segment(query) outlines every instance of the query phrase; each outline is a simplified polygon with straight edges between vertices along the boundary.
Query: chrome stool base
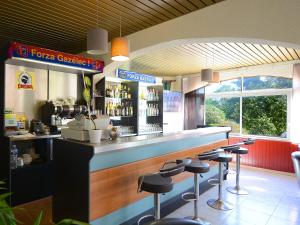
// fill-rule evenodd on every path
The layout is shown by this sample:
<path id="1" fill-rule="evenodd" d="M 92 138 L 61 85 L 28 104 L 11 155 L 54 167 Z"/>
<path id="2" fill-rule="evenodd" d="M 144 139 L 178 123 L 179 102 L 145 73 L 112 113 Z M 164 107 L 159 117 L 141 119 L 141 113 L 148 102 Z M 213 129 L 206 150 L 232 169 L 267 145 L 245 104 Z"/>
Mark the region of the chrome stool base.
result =
<path id="1" fill-rule="evenodd" d="M 199 217 L 195 217 L 189 216 L 190 217 L 185 217 L 185 219 L 189 219 L 192 220 L 197 221 L 198 225 L 211 225 L 211 223 L 207 221 L 203 218 Z"/>
<path id="2" fill-rule="evenodd" d="M 226 188 L 227 191 L 233 194 L 242 195 L 248 195 L 248 191 L 245 190 L 237 187 L 236 186 L 234 187 L 230 187 Z"/>
<path id="3" fill-rule="evenodd" d="M 230 203 L 226 202 L 222 200 L 216 199 L 218 200 L 212 199 L 211 199 L 207 201 L 207 204 L 211 207 L 215 209 L 222 210 L 224 211 L 231 210 L 233 209 L 233 205 Z"/>

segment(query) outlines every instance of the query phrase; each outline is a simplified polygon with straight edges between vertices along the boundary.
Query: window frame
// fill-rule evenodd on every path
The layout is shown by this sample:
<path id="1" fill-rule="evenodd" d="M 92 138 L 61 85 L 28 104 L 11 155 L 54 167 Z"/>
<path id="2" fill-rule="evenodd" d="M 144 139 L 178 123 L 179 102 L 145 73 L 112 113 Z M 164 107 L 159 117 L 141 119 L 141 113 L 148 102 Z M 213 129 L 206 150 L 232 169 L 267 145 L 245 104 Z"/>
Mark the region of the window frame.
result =
<path id="1" fill-rule="evenodd" d="M 235 97 L 240 99 L 240 132 L 238 133 L 231 133 L 232 136 L 235 136 L 254 137 L 258 139 L 268 139 L 281 140 L 285 140 L 289 141 L 290 139 L 290 126 L 291 110 L 292 88 L 288 88 L 276 89 L 272 88 L 268 89 L 246 90 L 243 90 L 244 77 L 242 75 L 241 80 L 241 91 L 224 92 L 210 93 L 205 93 L 205 99 L 210 98 L 231 98 Z M 242 133 L 243 118 L 242 117 L 243 113 L 242 108 L 242 101 L 243 97 L 250 97 L 271 96 L 277 96 L 280 95 L 285 95 L 287 98 L 287 116 L 286 120 L 287 128 L 287 137 L 285 138 L 273 136 L 253 135 L 247 135 Z M 206 123 L 205 113 L 206 115 L 206 106 L 204 103 L 204 120 Z"/>

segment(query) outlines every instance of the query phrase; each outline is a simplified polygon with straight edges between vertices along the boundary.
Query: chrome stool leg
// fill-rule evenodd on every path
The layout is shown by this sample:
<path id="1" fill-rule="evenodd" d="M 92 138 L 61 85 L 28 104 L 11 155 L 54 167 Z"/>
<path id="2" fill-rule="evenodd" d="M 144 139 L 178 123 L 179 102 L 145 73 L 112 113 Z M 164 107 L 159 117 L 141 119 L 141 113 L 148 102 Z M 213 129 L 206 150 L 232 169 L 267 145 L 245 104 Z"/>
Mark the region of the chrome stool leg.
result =
<path id="1" fill-rule="evenodd" d="M 160 218 L 160 197 L 158 193 L 155 193 L 154 196 L 154 216 L 155 220 L 159 220 Z"/>
<path id="2" fill-rule="evenodd" d="M 155 221 L 160 220 L 160 195 L 158 193 L 154 193 L 154 215 L 146 215 L 142 217 L 137 221 L 137 225 L 144 224 L 142 223 L 141 222 L 148 218 L 152 218 L 153 220 L 153 217 Z"/>
<path id="3" fill-rule="evenodd" d="M 194 174 L 194 193 L 191 192 L 185 193 L 182 195 L 182 199 L 186 201 L 193 201 L 194 203 L 194 216 L 185 217 L 188 219 L 191 219 L 198 222 L 197 224 L 200 225 L 211 225 L 210 222 L 204 220 L 203 218 L 199 217 L 199 213 L 198 204 L 200 195 L 199 184 L 199 174 L 195 173 Z"/>
<path id="4" fill-rule="evenodd" d="M 236 186 L 234 187 L 228 187 L 226 190 L 231 193 L 239 195 L 248 195 L 248 192 L 245 190 L 240 188 L 240 183 L 239 185 L 240 177 L 240 158 L 241 158 L 240 154 L 236 154 Z"/>
<path id="5" fill-rule="evenodd" d="M 199 213 L 198 204 L 200 195 L 199 191 L 200 193 L 199 186 L 199 176 L 196 172 L 194 175 L 194 192 L 195 196 L 194 205 L 194 217 L 192 219 L 199 222 L 197 223 L 200 225 L 210 225 L 210 223 L 199 217 Z"/>
<path id="6" fill-rule="evenodd" d="M 210 207 L 220 210 L 229 210 L 233 209 L 233 205 L 232 204 L 227 202 L 223 200 L 222 195 L 223 177 L 223 171 L 222 164 L 223 163 L 219 162 L 219 176 L 218 193 L 218 198 L 217 200 L 213 199 L 208 200 L 207 203 Z"/>

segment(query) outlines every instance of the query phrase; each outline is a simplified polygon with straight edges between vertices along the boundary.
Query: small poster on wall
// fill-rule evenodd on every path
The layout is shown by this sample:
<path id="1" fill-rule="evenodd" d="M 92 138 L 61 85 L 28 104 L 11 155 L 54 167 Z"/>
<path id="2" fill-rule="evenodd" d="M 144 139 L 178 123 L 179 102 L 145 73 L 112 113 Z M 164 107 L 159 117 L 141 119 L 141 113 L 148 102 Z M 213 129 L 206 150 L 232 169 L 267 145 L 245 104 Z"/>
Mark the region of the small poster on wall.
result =
<path id="1" fill-rule="evenodd" d="M 35 73 L 33 72 L 21 71 L 17 71 L 16 76 L 16 85 L 17 89 L 34 90 L 35 86 Z"/>
<path id="2" fill-rule="evenodd" d="M 168 91 L 164 91 L 163 98 L 164 96 L 163 103 L 163 111 L 166 112 L 181 112 L 182 108 L 182 93 L 178 92 Z"/>

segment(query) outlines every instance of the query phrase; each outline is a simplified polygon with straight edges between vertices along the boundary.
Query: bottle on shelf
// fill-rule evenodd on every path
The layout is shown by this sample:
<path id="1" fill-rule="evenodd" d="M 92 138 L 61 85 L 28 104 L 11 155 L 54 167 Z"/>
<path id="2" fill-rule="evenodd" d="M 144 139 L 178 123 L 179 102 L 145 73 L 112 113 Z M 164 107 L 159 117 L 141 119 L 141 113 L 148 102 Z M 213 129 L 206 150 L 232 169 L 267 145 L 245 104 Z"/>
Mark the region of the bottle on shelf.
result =
<path id="1" fill-rule="evenodd" d="M 124 85 L 124 94 L 123 98 L 127 99 L 128 98 L 128 94 L 126 85 Z"/>
<path id="2" fill-rule="evenodd" d="M 133 116 L 133 108 L 132 103 L 130 103 L 129 110 L 129 116 Z"/>
<path id="3" fill-rule="evenodd" d="M 159 108 L 158 104 L 148 104 L 147 111 L 147 116 L 159 116 Z"/>
<path id="4" fill-rule="evenodd" d="M 129 108 L 128 104 L 126 104 L 125 109 L 125 116 L 129 116 Z"/>
<path id="5" fill-rule="evenodd" d="M 125 103 L 122 103 L 121 108 L 121 115 L 124 116 L 126 115 L 126 110 L 124 104 Z"/>
<path id="6" fill-rule="evenodd" d="M 118 84 L 115 88 L 114 98 L 115 97 L 116 98 L 120 98 L 120 91 L 119 86 Z"/>
<path id="7" fill-rule="evenodd" d="M 111 90 L 109 85 L 106 89 L 106 94 L 105 92 L 106 97 L 111 97 Z"/>
<path id="8" fill-rule="evenodd" d="M 130 99 L 131 99 L 132 95 L 131 97 L 131 90 L 128 86 L 127 94 L 127 98 Z"/>
<path id="9" fill-rule="evenodd" d="M 159 97 L 158 90 L 156 90 L 155 93 L 155 100 L 158 101 L 159 101 Z"/>
<path id="10" fill-rule="evenodd" d="M 12 147 L 10 153 L 10 168 L 13 169 L 17 168 L 18 158 L 18 150 L 16 146 L 17 145 L 12 145 Z"/>

